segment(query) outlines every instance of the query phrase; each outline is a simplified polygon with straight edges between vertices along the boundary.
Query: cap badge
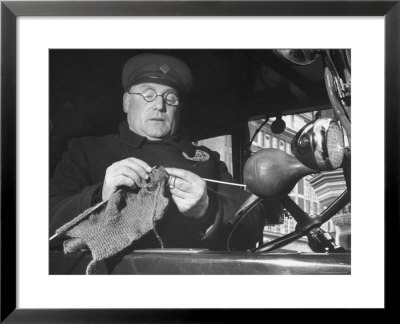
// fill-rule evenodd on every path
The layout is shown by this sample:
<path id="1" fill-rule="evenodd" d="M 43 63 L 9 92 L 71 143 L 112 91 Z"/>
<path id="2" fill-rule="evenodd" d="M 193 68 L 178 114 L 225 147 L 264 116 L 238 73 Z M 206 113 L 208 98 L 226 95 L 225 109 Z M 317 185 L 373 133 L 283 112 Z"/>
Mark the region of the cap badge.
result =
<path id="1" fill-rule="evenodd" d="M 159 69 L 165 74 L 167 74 L 169 72 L 170 68 L 166 63 L 165 63 L 161 65 Z"/>
<path id="2" fill-rule="evenodd" d="M 182 152 L 183 155 L 186 159 L 197 162 L 204 162 L 209 160 L 210 159 L 210 155 L 208 153 L 198 149 L 197 148 L 195 154 L 193 157 L 189 157 L 185 152 Z"/>

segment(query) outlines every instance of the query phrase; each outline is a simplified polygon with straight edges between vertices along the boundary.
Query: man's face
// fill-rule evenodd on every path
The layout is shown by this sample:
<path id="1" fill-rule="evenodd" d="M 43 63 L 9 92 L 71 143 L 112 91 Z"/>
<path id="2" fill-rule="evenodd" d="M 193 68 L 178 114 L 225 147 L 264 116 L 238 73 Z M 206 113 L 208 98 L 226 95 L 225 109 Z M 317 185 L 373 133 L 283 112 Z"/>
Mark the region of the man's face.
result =
<path id="1" fill-rule="evenodd" d="M 129 92 L 124 94 L 123 102 L 124 112 L 127 113 L 127 119 L 130 129 L 139 135 L 146 137 L 150 140 L 160 140 L 168 137 L 176 133 L 179 123 L 180 111 L 180 107 L 166 104 L 163 99 L 163 94 L 170 92 L 178 93 L 174 89 L 168 86 L 152 83 L 144 83 L 132 86 Z M 132 93 L 143 93 L 143 90 L 151 88 L 159 95 L 153 100 L 155 101 L 147 102 L 140 94 L 129 94 Z"/>

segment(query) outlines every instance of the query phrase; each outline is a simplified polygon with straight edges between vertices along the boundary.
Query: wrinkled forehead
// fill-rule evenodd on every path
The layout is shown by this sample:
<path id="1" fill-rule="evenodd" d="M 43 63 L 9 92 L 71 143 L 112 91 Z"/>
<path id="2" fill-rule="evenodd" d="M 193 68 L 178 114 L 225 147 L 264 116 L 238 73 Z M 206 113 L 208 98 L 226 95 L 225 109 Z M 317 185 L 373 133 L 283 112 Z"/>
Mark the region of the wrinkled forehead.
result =
<path id="1" fill-rule="evenodd" d="M 135 91 L 142 91 L 148 88 L 154 89 L 157 93 L 173 92 L 177 94 L 178 94 L 178 91 L 173 87 L 166 85 L 155 83 L 140 83 L 134 85 L 130 88 L 130 92 Z"/>

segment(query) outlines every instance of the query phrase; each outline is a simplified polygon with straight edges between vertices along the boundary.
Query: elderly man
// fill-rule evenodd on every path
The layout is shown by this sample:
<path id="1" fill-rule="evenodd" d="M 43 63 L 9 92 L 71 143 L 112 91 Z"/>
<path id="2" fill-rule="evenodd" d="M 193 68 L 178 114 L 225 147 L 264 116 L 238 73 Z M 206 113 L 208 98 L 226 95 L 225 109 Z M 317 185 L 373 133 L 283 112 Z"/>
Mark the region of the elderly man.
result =
<path id="1" fill-rule="evenodd" d="M 183 106 L 182 102 L 192 86 L 192 75 L 187 65 L 179 59 L 165 55 L 151 54 L 142 54 L 133 57 L 127 61 L 123 69 L 122 78 L 125 93 L 123 97 L 123 109 L 127 116 L 127 120 L 120 124 L 118 135 L 110 135 L 97 138 L 89 137 L 71 140 L 67 151 L 60 162 L 50 183 L 50 229 L 51 235 L 59 227 L 98 202 L 106 200 L 120 188 L 140 188 L 148 179 L 153 166 L 164 166 L 169 176 L 168 182 L 173 212 L 160 223 L 157 230 L 164 242 L 164 247 L 205 247 L 213 249 L 225 249 L 227 236 L 226 223 L 247 195 L 242 191 L 229 189 L 229 196 L 214 185 L 207 185 L 203 178 L 232 181 L 225 164 L 219 160 L 218 154 L 205 147 L 197 147 L 179 137 L 179 121 Z M 263 226 L 263 216 L 258 212 L 255 212 L 241 223 L 232 244 L 238 249 L 246 249 L 254 246 L 261 233 Z M 133 244 L 135 249 L 160 246 L 153 233 L 149 233 Z M 206 235 L 211 228 L 213 235 Z"/>

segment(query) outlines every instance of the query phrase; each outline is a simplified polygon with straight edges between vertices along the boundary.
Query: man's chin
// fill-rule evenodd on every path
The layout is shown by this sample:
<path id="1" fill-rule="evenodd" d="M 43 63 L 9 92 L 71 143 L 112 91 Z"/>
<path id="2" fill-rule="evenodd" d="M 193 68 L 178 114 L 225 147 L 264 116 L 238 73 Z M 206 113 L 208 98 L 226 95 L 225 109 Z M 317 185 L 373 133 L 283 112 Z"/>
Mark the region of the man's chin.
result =
<path id="1" fill-rule="evenodd" d="M 171 128 L 166 125 L 155 127 L 154 128 L 152 124 L 152 127 L 139 127 L 135 128 L 130 126 L 130 130 L 141 136 L 148 138 L 150 140 L 161 140 L 167 138 L 171 136 Z M 148 126 L 150 125 L 146 125 L 144 126 Z"/>
<path id="2" fill-rule="evenodd" d="M 169 131 L 158 131 L 156 132 L 152 131 L 150 132 L 146 132 L 146 137 L 151 140 L 161 140 L 166 138 L 170 136 L 170 135 Z"/>

